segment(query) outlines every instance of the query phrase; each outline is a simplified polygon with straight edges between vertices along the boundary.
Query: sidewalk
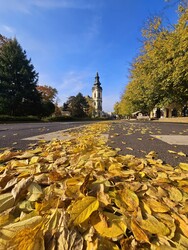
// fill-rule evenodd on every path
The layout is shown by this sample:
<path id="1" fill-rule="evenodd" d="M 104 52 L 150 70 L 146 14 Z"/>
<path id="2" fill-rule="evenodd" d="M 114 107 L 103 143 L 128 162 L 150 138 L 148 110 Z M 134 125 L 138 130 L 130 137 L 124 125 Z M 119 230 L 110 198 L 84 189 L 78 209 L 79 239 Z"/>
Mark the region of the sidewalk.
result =
<path id="1" fill-rule="evenodd" d="M 162 122 L 169 122 L 184 123 L 188 123 L 188 117 L 175 117 L 171 118 L 161 118 L 158 120 L 155 121 Z"/>

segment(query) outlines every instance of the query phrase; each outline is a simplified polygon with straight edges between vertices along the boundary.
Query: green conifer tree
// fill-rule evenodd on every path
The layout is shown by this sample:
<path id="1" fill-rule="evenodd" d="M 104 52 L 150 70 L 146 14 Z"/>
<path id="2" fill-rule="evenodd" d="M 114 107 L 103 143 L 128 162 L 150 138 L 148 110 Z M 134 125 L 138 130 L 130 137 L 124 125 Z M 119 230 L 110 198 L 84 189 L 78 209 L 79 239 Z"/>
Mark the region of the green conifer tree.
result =
<path id="1" fill-rule="evenodd" d="M 31 63 L 31 59 L 27 59 L 26 52 L 22 48 L 16 39 L 10 39 L 3 43 L 0 48 L 0 114 L 15 115 L 13 116 L 24 115 L 36 115 L 40 114 L 41 110 L 41 98 L 39 93 L 36 88 L 38 80 L 38 74 Z"/>

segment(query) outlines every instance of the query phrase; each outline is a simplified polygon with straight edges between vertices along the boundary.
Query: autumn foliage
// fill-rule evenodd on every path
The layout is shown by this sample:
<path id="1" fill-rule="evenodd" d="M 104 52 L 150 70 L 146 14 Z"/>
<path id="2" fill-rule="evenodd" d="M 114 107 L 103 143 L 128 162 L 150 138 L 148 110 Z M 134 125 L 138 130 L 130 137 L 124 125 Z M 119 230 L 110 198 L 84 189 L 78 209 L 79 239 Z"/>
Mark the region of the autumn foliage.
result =
<path id="1" fill-rule="evenodd" d="M 187 23 L 188 17 L 188 10 L 187 6 L 183 7 L 179 6 L 178 15 L 179 13 L 179 18 L 177 24 L 166 27 L 163 26 L 162 18 L 158 17 L 155 17 L 147 22 L 147 26 L 142 31 L 143 40 L 139 55 L 135 59 L 131 65 L 129 81 L 119 103 L 116 103 L 114 108 L 116 113 L 120 115 L 129 115 L 134 112 L 139 110 L 145 113 L 149 113 L 153 108 L 170 107 L 182 111 L 183 106 L 187 104 L 188 96 L 188 73 L 187 69 L 188 55 L 188 27 Z"/>
<path id="2" fill-rule="evenodd" d="M 78 250 L 85 249 L 90 250 L 96 249 L 107 250 L 112 249 L 116 250 L 121 249 L 125 250 L 130 249 L 180 249 L 184 250 L 188 248 L 188 222 L 187 215 L 188 183 L 187 179 L 188 173 L 188 164 L 182 163 L 174 168 L 158 159 L 154 159 L 153 151 L 144 158 L 140 159 L 130 155 L 122 155 L 118 154 L 119 149 L 112 149 L 106 145 L 106 134 L 110 127 L 110 123 L 99 123 L 87 126 L 82 130 L 73 131 L 69 140 L 62 141 L 54 140 L 48 143 L 42 142 L 35 149 L 13 152 L 7 150 L 0 154 L 0 250 L 10 249 L 23 250 L 61 249 L 66 250 L 71 249 Z"/>

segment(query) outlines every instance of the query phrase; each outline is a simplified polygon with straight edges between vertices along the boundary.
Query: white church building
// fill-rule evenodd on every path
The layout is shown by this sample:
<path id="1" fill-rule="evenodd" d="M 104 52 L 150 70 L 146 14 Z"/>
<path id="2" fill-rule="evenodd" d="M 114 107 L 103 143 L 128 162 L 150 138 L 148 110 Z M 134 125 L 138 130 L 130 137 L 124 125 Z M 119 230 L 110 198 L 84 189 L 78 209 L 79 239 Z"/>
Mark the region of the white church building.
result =
<path id="1" fill-rule="evenodd" d="M 92 91 L 92 95 L 94 110 L 93 116 L 96 117 L 102 117 L 103 114 L 102 109 L 102 89 L 101 84 L 99 80 L 100 77 L 99 76 L 98 71 L 95 78 L 94 86 L 93 84 Z"/>

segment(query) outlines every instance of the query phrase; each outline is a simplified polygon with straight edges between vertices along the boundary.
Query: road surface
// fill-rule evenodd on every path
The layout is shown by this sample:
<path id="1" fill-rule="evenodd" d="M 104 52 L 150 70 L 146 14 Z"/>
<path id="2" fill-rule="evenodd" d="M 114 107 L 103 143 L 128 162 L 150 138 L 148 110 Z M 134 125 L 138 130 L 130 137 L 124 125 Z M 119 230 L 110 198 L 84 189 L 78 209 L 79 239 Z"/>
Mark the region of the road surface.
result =
<path id="1" fill-rule="evenodd" d="M 33 144 L 37 142 L 37 140 L 28 140 L 30 139 L 24 140 L 27 138 L 33 137 L 34 136 L 38 136 L 39 140 L 45 139 L 42 134 L 46 134 L 51 133 L 57 131 L 61 131 L 73 128 L 77 128 L 85 125 L 90 123 L 92 122 L 49 122 L 47 123 L 24 123 L 4 124 L 0 124 L 0 149 L 1 151 L 8 147 L 14 150 L 26 149 L 30 144 Z"/>
<path id="2" fill-rule="evenodd" d="M 188 124 L 176 123 L 157 122 L 151 121 L 147 122 L 137 121 L 127 122 L 129 121 L 122 121 L 118 122 L 114 122 L 111 127 L 108 143 L 112 147 L 121 149 L 120 154 L 130 154 L 134 155 L 138 157 L 145 157 L 145 155 L 154 150 L 157 154 L 159 159 L 161 159 L 166 163 L 170 164 L 174 166 L 182 162 L 188 162 Z"/>
<path id="3" fill-rule="evenodd" d="M 166 123 L 150 121 L 146 122 L 140 121 L 127 121 L 122 120 L 112 122 L 108 137 L 108 145 L 114 148 L 120 148 L 120 154 L 131 154 L 137 157 L 143 157 L 151 151 L 155 151 L 160 159 L 161 159 L 165 162 L 174 166 L 182 162 L 188 162 L 188 124 L 176 123 Z M 2 151 L 7 147 L 13 150 L 26 149 L 31 145 L 35 144 L 37 140 L 48 139 L 60 135 L 62 131 L 69 129 L 78 128 L 92 122 L 57 122 L 55 123 L 33 123 L 11 124 L 0 124 L 0 150 Z M 56 135 L 52 132 L 55 132 L 59 131 Z"/>

